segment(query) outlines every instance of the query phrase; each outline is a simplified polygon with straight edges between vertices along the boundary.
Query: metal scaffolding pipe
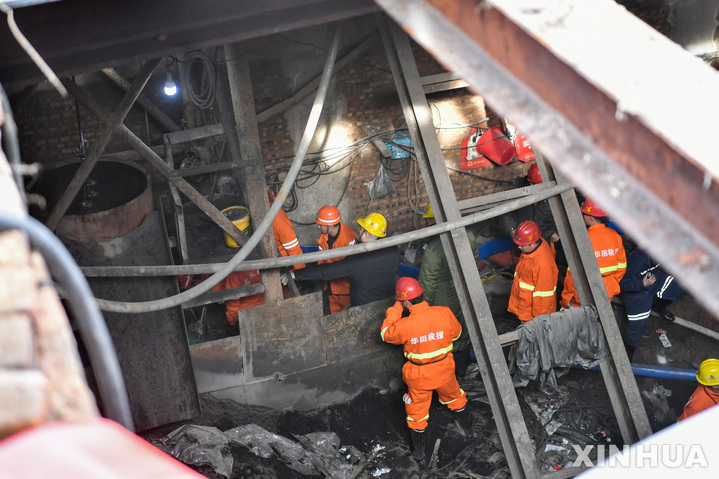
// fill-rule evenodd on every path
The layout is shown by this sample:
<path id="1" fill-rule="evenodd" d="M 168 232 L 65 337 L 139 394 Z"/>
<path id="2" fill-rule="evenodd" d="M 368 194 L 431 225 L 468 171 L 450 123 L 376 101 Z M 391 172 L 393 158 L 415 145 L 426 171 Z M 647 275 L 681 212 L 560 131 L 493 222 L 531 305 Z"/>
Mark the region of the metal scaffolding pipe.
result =
<path id="1" fill-rule="evenodd" d="M 436 235 L 483 221 L 502 215 L 572 189 L 571 185 L 561 184 L 517 200 L 513 200 L 499 206 L 469 215 L 460 219 L 437 224 L 426 228 L 384 238 L 382 240 L 348 246 L 340 248 L 300 255 L 248 261 L 236 265 L 233 271 L 244 271 L 256 269 L 272 269 L 296 264 L 307 263 L 353 255 L 406 243 Z M 170 276 L 181 274 L 194 274 L 213 273 L 219 271 L 224 267 L 222 263 L 210 263 L 193 265 L 93 267 L 85 267 L 81 268 L 84 274 L 89 277 Z"/>

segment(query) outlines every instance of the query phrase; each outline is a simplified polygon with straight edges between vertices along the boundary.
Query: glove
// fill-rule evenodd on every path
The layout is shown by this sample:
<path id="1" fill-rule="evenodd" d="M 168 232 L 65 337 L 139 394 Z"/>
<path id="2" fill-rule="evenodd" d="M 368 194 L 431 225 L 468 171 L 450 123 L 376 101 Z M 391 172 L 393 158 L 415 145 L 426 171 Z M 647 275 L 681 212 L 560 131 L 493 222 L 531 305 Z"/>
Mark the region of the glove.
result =
<path id="1" fill-rule="evenodd" d="M 289 283 L 290 276 L 294 281 L 295 274 L 291 271 L 287 273 L 283 273 L 281 276 L 281 283 L 284 287 L 285 286 Z"/>

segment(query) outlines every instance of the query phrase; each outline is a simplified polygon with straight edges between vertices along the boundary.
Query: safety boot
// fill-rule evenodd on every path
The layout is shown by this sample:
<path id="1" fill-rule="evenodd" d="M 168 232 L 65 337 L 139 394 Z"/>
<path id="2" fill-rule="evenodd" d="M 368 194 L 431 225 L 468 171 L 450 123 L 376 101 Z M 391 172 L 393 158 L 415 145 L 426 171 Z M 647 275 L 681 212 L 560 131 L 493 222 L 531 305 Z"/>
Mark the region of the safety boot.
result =
<path id="1" fill-rule="evenodd" d="M 426 440 L 425 430 L 416 430 L 412 429 L 411 432 L 413 448 L 413 453 L 415 460 L 419 462 L 423 460 L 425 456 Z"/>
<path id="2" fill-rule="evenodd" d="M 453 411 L 454 419 L 455 423 L 458 428 L 461 435 L 465 437 L 472 437 L 473 434 L 471 420 L 471 416 L 466 406 L 458 410 Z"/>
<path id="3" fill-rule="evenodd" d="M 630 343 L 626 340 L 624 340 L 624 344 L 628 358 L 630 363 L 633 361 L 633 357 L 635 353 L 637 345 L 634 345 Z"/>
<path id="4" fill-rule="evenodd" d="M 675 315 L 667 308 L 672 302 L 667 300 L 661 299 L 657 299 L 654 304 L 654 309 L 659 315 L 663 319 L 670 322 L 675 322 Z"/>

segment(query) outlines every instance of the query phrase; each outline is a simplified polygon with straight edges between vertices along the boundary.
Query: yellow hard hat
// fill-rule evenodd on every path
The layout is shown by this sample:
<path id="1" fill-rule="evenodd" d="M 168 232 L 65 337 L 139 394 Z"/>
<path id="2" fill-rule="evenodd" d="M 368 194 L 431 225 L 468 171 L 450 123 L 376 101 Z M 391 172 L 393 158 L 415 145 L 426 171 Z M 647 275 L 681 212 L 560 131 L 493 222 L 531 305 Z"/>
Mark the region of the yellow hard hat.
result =
<path id="1" fill-rule="evenodd" d="M 702 362 L 696 374 L 697 381 L 701 384 L 707 386 L 712 386 L 719 385 L 719 359 L 708 359 Z"/>
<path id="2" fill-rule="evenodd" d="M 358 219 L 356 222 L 371 234 L 376 237 L 386 237 L 387 222 L 385 218 L 381 214 L 377 213 L 370 213 L 364 218 Z"/>
<path id="3" fill-rule="evenodd" d="M 427 211 L 423 216 L 424 219 L 434 218 L 433 210 L 431 204 L 430 204 Z"/>

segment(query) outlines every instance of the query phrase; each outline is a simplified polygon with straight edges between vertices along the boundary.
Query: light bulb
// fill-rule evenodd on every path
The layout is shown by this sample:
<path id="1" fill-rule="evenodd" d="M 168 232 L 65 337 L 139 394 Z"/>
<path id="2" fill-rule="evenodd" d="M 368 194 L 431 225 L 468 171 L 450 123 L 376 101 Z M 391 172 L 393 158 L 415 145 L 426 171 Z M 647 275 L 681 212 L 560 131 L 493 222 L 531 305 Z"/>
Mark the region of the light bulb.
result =
<path id="1" fill-rule="evenodd" d="M 168 72 L 167 75 L 167 79 L 164 86 L 164 93 L 169 96 L 172 96 L 176 94 L 177 90 L 176 84 L 175 83 L 170 72 Z"/>

